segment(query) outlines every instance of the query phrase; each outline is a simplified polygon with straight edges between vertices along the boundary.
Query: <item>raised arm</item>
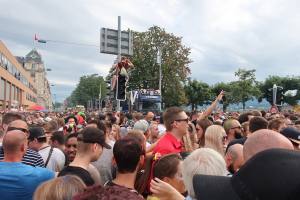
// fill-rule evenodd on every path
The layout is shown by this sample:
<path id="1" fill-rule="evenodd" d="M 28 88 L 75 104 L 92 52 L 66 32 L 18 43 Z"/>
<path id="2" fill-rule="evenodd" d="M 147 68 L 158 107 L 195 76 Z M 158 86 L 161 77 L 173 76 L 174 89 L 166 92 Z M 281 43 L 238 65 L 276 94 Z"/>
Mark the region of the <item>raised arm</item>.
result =
<path id="1" fill-rule="evenodd" d="M 198 121 L 199 120 L 203 119 L 209 116 L 216 107 L 217 106 L 219 101 L 221 101 L 223 96 L 224 96 L 224 91 L 222 90 L 216 98 L 208 108 L 203 112 L 201 116 L 198 117 Z"/>

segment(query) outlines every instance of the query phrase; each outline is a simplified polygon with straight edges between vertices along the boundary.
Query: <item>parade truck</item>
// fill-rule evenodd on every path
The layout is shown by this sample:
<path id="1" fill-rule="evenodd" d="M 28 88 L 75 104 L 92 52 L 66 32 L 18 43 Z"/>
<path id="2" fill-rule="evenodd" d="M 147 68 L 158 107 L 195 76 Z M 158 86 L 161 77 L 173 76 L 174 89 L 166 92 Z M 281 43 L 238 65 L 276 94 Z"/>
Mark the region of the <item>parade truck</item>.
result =
<path id="1" fill-rule="evenodd" d="M 131 107 L 131 110 L 142 112 L 152 111 L 155 112 L 160 112 L 161 110 L 161 94 L 159 90 L 149 89 L 138 89 L 140 90 L 136 90 L 130 91 L 130 97 L 129 99 Z"/>

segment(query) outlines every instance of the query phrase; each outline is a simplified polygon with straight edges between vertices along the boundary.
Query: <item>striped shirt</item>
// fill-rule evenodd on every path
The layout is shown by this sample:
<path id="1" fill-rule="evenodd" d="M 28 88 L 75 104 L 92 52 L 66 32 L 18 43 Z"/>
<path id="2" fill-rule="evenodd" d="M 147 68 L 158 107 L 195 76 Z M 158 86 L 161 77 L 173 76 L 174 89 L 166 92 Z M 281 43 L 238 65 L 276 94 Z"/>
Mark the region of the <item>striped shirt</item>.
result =
<path id="1" fill-rule="evenodd" d="M 43 159 L 39 153 L 31 149 L 27 149 L 27 150 L 24 156 L 23 155 L 22 163 L 25 164 L 30 165 L 36 167 L 36 166 L 40 167 L 44 167 L 44 163 Z M 4 153 L 2 145 L 0 148 L 0 160 L 1 162 L 4 158 Z"/>

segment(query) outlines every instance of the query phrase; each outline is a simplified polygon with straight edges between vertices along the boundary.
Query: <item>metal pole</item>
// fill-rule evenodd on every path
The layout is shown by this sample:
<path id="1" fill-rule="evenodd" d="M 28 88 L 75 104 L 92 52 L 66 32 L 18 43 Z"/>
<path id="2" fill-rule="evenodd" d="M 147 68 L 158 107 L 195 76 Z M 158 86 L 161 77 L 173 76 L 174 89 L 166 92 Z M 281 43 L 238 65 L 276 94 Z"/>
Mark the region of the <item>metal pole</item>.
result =
<path id="1" fill-rule="evenodd" d="M 122 61 L 121 60 L 121 16 L 118 16 L 118 62 Z M 120 111 L 120 100 L 117 100 L 117 111 Z M 117 78 L 117 83 L 116 88 L 117 86 L 116 90 L 118 90 L 118 80 Z"/>
<path id="2" fill-rule="evenodd" d="M 101 83 L 100 81 L 100 85 L 99 96 L 99 110 L 100 112 L 102 107 L 101 102 L 101 94 L 102 96 L 101 92 L 102 94 L 101 87 Z"/>
<path id="3" fill-rule="evenodd" d="M 161 61 L 161 50 L 162 49 L 158 48 L 157 57 L 157 62 L 159 65 L 159 88 L 161 99 L 160 106 L 159 110 L 161 111 L 162 103 L 162 93 L 161 88 L 162 90 L 161 86 L 162 82 L 162 76 Z"/>
<path id="4" fill-rule="evenodd" d="M 276 100 L 277 94 L 277 86 L 275 83 L 273 86 L 273 104 L 276 105 L 277 99 Z"/>

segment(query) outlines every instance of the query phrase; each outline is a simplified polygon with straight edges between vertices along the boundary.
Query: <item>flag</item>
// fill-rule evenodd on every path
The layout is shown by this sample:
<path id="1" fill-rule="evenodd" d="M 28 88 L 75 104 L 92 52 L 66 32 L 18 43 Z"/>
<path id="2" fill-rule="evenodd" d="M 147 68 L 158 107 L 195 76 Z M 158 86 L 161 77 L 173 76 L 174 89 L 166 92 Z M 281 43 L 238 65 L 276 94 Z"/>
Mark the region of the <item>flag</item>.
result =
<path id="1" fill-rule="evenodd" d="M 34 40 L 38 40 L 37 35 L 35 33 Z"/>

